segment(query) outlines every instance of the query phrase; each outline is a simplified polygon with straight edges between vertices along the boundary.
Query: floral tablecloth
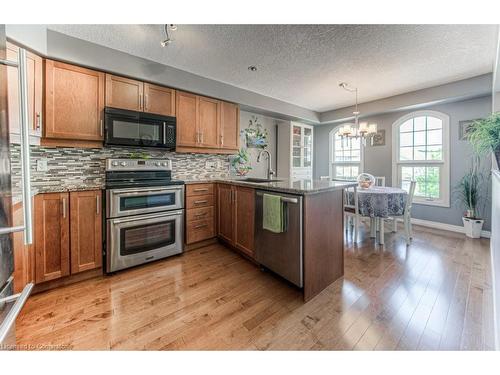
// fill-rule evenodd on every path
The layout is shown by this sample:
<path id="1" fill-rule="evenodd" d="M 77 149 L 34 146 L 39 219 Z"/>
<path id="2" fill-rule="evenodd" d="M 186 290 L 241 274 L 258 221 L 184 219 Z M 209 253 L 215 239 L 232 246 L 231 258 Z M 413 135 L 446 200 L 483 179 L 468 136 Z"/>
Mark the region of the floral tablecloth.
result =
<path id="1" fill-rule="evenodd" d="M 403 189 L 392 187 L 387 187 L 375 186 L 367 189 L 358 188 L 358 209 L 361 216 L 385 218 L 392 216 L 398 216 L 403 215 L 407 197 L 407 192 Z M 349 200 L 352 202 L 354 192 L 349 190 Z"/>

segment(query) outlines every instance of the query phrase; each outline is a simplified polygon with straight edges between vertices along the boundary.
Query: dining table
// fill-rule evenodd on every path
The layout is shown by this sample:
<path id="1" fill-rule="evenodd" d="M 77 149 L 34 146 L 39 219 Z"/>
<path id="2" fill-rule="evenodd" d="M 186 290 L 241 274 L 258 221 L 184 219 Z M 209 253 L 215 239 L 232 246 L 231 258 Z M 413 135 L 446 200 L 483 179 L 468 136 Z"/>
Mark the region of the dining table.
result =
<path id="1" fill-rule="evenodd" d="M 404 211 L 408 194 L 406 190 L 395 187 L 373 186 L 368 188 L 357 187 L 358 203 L 358 211 L 360 216 L 369 217 L 371 222 L 371 237 L 375 239 L 378 230 L 379 236 L 378 244 L 384 245 L 384 219 L 392 217 L 402 216 Z M 351 201 L 353 192 L 349 192 Z"/>

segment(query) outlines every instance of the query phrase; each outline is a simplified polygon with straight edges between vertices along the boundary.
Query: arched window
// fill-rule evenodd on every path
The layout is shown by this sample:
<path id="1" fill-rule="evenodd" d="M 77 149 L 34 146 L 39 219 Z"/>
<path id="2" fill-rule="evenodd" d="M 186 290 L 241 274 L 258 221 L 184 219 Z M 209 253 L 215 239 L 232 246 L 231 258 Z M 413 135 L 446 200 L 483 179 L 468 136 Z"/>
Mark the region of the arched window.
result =
<path id="1" fill-rule="evenodd" d="M 393 125 L 392 131 L 393 143 L 392 155 L 393 161 L 393 186 L 398 186 L 407 189 L 411 180 L 416 180 L 415 203 L 449 207 L 450 184 L 449 145 L 449 115 L 434 111 L 417 111 L 404 116 L 397 120 Z"/>
<path id="2" fill-rule="evenodd" d="M 354 180 L 362 172 L 363 158 L 363 153 L 362 144 L 360 139 L 342 139 L 339 134 L 339 130 L 345 123 L 331 130 L 329 137 L 330 151 L 330 177 L 334 179 L 339 179 Z"/>

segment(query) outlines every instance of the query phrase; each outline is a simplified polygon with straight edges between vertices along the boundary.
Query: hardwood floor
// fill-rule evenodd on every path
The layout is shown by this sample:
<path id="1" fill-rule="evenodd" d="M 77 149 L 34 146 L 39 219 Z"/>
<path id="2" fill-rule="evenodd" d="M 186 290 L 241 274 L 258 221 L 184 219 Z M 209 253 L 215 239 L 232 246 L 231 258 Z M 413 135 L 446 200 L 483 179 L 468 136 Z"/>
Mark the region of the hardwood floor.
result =
<path id="1" fill-rule="evenodd" d="M 385 250 L 377 247 L 366 237 L 356 248 L 348 238 L 345 253 L 345 277 L 337 281 L 308 303 L 303 303 L 301 293 L 273 275 L 262 272 L 256 266 L 219 244 L 192 251 L 183 255 L 133 269 L 108 277 L 101 277 L 33 296 L 28 302 L 18 320 L 16 330 L 20 345 L 42 348 L 91 349 L 210 349 L 233 350 L 237 349 L 364 350 L 493 350 L 493 316 L 489 243 L 487 239 L 471 240 L 459 234 L 415 227 L 415 237 L 408 249 L 401 234 L 386 234 Z"/>

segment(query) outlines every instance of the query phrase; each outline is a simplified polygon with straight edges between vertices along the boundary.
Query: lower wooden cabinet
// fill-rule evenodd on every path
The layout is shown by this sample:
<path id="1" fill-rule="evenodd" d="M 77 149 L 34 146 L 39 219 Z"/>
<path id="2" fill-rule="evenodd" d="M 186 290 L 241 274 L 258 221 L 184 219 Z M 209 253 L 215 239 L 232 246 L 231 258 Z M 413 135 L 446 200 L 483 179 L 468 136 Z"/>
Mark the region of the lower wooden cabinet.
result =
<path id="1" fill-rule="evenodd" d="M 35 198 L 35 283 L 41 283 L 84 271 L 101 267 L 102 261 L 102 226 L 101 191 L 91 191 L 38 194 Z"/>
<path id="2" fill-rule="evenodd" d="M 20 293 L 26 285 L 34 281 L 34 260 L 33 245 L 25 245 L 24 240 L 24 232 L 16 232 L 12 234 L 12 244 L 14 256 L 14 293 Z M 13 217 L 12 226 L 19 226 L 24 225 L 23 201 L 16 203 L 13 207 Z"/>
<path id="3" fill-rule="evenodd" d="M 255 200 L 255 190 L 251 188 L 221 183 L 217 185 L 217 219 L 218 237 L 241 251 L 250 257 L 254 257 L 254 224 L 255 210 L 254 206 Z"/>
<path id="4" fill-rule="evenodd" d="M 101 191 L 83 191 L 70 193 L 70 226 L 71 272 L 72 274 L 101 267 L 102 263 L 102 226 L 101 203 L 102 200 Z"/>
<path id="5" fill-rule="evenodd" d="M 215 203 L 214 184 L 208 183 L 201 183 L 199 184 L 190 184 L 186 185 L 186 244 L 190 245 L 202 241 L 214 238 L 216 234 L 215 230 L 214 209 Z"/>

